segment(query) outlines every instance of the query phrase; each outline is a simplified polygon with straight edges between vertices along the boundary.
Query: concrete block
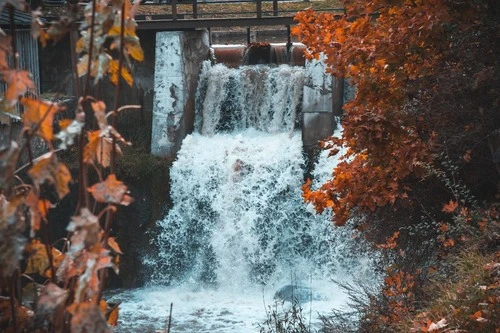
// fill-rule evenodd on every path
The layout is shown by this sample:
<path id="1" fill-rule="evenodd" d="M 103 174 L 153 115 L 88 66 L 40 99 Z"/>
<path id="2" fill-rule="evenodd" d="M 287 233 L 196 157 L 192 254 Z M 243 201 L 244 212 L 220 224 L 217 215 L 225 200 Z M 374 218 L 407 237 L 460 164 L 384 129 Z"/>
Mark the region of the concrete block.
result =
<path id="1" fill-rule="evenodd" d="M 174 157 L 185 136 L 191 132 L 194 126 L 194 105 L 195 91 L 202 62 L 209 57 L 208 32 L 204 31 L 174 31 L 170 32 L 158 32 L 156 36 L 153 116 L 151 148 L 152 155 Z"/>
<path id="2" fill-rule="evenodd" d="M 335 122 L 334 117 L 332 113 L 318 112 L 311 112 L 309 113 L 303 113 L 303 118 L 302 139 L 305 150 L 309 150 L 314 149 L 319 147 L 318 144 L 319 141 L 327 138 L 332 135 L 335 127 Z"/>

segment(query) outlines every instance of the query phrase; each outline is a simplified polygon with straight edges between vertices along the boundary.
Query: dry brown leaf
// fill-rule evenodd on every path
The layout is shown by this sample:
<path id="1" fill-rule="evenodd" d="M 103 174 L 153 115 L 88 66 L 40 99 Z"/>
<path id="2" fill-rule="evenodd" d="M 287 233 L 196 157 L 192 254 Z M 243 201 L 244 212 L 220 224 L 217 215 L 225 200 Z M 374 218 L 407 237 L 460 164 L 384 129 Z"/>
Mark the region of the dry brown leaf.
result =
<path id="1" fill-rule="evenodd" d="M 111 162 L 111 156 L 113 144 L 111 138 L 104 137 L 101 135 L 101 131 L 97 131 L 87 132 L 88 142 L 84 149 L 84 163 L 98 163 L 104 167 L 109 167 Z M 122 154 L 121 148 L 117 145 L 115 145 L 117 156 Z"/>
<path id="2" fill-rule="evenodd" d="M 68 168 L 64 164 L 59 162 L 55 154 L 50 152 L 39 158 L 28 172 L 34 183 L 38 187 L 46 181 L 49 183 L 54 185 L 59 196 L 60 199 L 70 192 L 68 185 L 72 178 Z"/>
<path id="3" fill-rule="evenodd" d="M 3 78 L 3 79 L 7 84 L 7 89 L 5 92 L 4 96 L 10 105 L 15 105 L 18 99 L 18 97 L 23 95 L 29 90 L 34 90 L 35 86 L 32 80 L 31 75 L 28 71 L 20 70 L 5 70 L 1 73 Z"/>
<path id="4" fill-rule="evenodd" d="M 94 115 L 98 123 L 98 125 L 101 131 L 105 131 L 108 125 L 107 119 L 106 116 L 106 106 L 104 102 L 102 101 L 98 101 L 90 103 L 94 112 Z"/>
<path id="5" fill-rule="evenodd" d="M 450 213 L 454 212 L 457 207 L 459 206 L 458 202 L 456 202 L 452 200 L 450 200 L 448 204 L 443 205 L 442 211 L 446 213 Z"/>
<path id="6" fill-rule="evenodd" d="M 127 206 L 132 202 L 132 198 L 126 194 L 127 192 L 127 186 L 122 182 L 117 180 L 115 174 L 110 174 L 104 182 L 98 183 L 89 188 L 88 191 L 91 192 L 96 201 L 106 203 L 112 203 L 119 204 Z"/>
<path id="7" fill-rule="evenodd" d="M 37 129 L 37 134 L 46 140 L 50 142 L 53 138 L 53 127 L 54 117 L 56 113 L 64 109 L 65 108 L 55 103 L 53 103 L 36 99 L 28 98 L 21 98 L 21 104 L 25 107 L 25 111 L 22 116 L 24 126 L 33 129 L 31 130 Z"/>
<path id="8" fill-rule="evenodd" d="M 115 237 L 109 237 L 107 242 L 110 248 L 113 249 L 116 253 L 123 254 L 120 248 L 118 243 L 116 242 Z"/>
<path id="9" fill-rule="evenodd" d="M 63 149 L 67 149 L 67 147 L 73 144 L 75 139 L 81 132 L 85 124 L 84 120 L 85 118 L 84 114 L 78 113 L 74 120 L 68 119 L 64 119 L 59 122 L 60 131 L 54 136 L 60 140 L 59 148 Z"/>
<path id="10" fill-rule="evenodd" d="M 42 12 L 38 10 L 34 10 L 31 12 L 32 16 L 32 26 L 31 33 L 34 38 L 39 40 L 43 48 L 45 48 L 50 37 L 44 28 L 44 25 L 40 18 L 42 16 Z"/>
<path id="11" fill-rule="evenodd" d="M 57 309 L 60 305 L 64 304 L 65 301 L 68 295 L 68 291 L 63 289 L 59 287 L 53 283 L 49 283 L 42 288 L 40 295 L 37 302 L 37 315 L 42 317 L 53 314 Z"/>
<path id="12" fill-rule="evenodd" d="M 67 228 L 68 231 L 73 232 L 71 239 L 70 253 L 74 254 L 79 251 L 85 249 L 83 248 L 90 249 L 95 245 L 99 243 L 101 234 L 101 228 L 99 224 L 98 217 L 91 213 L 87 208 L 83 208 L 80 213 L 80 215 L 73 216 Z"/>
<path id="13" fill-rule="evenodd" d="M 7 58 L 12 52 L 12 48 L 11 37 L 3 34 L 0 34 L 0 70 L 3 70 L 9 68 L 8 61 L 7 63 Z"/>
<path id="14" fill-rule="evenodd" d="M 30 191 L 26 197 L 25 200 L 26 205 L 29 207 L 30 211 L 30 236 L 33 237 L 35 236 L 35 232 L 39 230 L 40 226 L 41 220 L 45 218 L 47 214 L 49 208 L 51 208 L 51 203 L 47 200 L 40 200 L 38 195 L 34 191 Z"/>
<path id="15" fill-rule="evenodd" d="M 32 274 L 37 273 L 42 276 L 45 276 L 46 270 L 50 267 L 49 258 L 48 258 L 46 246 L 37 239 L 33 239 L 26 247 L 26 251 L 29 255 L 27 262 L 27 266 L 24 272 L 26 274 Z M 53 258 L 64 256 L 60 251 L 53 247 L 51 247 L 51 253 Z"/>
<path id="16" fill-rule="evenodd" d="M 71 333 L 111 333 L 112 331 L 108 325 L 105 317 L 97 305 L 90 301 L 77 304 L 75 303 L 68 307 L 68 311 L 72 314 L 71 323 Z"/>
<path id="17" fill-rule="evenodd" d="M 109 312 L 107 320 L 109 325 L 113 326 L 117 326 L 118 322 L 119 314 L 119 308 L 120 307 L 116 306 Z"/>

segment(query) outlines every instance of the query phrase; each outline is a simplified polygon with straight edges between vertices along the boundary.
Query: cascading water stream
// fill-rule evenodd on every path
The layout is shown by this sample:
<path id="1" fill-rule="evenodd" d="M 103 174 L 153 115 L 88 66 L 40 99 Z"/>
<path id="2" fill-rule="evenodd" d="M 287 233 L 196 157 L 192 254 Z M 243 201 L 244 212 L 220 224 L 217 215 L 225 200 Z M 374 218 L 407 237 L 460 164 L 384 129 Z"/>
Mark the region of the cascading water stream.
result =
<path id="1" fill-rule="evenodd" d="M 154 271 L 152 287 L 119 294 L 117 298 L 125 299 L 121 306 L 121 332 L 137 331 L 137 326 L 158 328 L 164 327 L 170 302 L 174 303 L 173 332 L 256 332 L 266 318 L 266 305 L 272 305 L 274 292 L 285 285 L 294 284 L 312 288 L 314 296 L 302 307 L 307 311 L 325 313 L 346 304 L 346 297 L 331 280 L 352 280 L 353 276 L 360 279 L 371 276 L 371 262 L 355 250 L 360 247 L 352 239 L 352 229 L 332 227 L 328 212 L 318 217 L 303 202 L 301 196 L 305 161 L 303 156 L 300 132 L 295 130 L 303 82 L 303 68 L 282 65 L 278 67 L 256 66 L 233 69 L 205 64 L 200 79 L 197 95 L 197 132 L 185 139 L 171 170 L 171 194 L 173 206 L 164 220 L 158 222 L 157 254 L 146 256 Z M 317 183 L 328 178 L 333 166 L 324 153 L 315 172 Z"/>

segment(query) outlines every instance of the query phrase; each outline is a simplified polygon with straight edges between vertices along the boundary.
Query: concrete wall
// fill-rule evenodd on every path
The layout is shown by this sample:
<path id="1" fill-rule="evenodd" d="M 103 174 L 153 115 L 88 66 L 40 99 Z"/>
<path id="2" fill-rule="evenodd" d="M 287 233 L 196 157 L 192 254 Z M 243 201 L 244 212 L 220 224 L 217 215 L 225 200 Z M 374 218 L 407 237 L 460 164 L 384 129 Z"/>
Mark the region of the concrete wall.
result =
<path id="1" fill-rule="evenodd" d="M 335 128 L 335 123 L 334 116 L 339 114 L 342 104 L 342 97 L 339 101 L 339 87 L 343 87 L 343 80 L 336 79 L 330 74 L 326 73 L 325 66 L 322 61 L 314 60 L 306 62 L 305 69 L 305 75 L 304 90 L 302 106 L 303 121 L 302 134 L 303 143 L 305 152 L 309 155 L 315 150 L 319 148 L 318 141 L 329 137 L 333 132 Z"/>
<path id="2" fill-rule="evenodd" d="M 185 32 L 157 32 L 156 37 L 156 53 L 155 60 L 153 122 L 151 148 L 152 155 L 173 157 L 179 149 L 182 141 L 186 135 L 192 132 L 194 125 L 194 117 L 195 113 L 194 106 L 195 91 L 202 62 L 209 58 L 209 40 L 207 31 L 189 31 Z"/>

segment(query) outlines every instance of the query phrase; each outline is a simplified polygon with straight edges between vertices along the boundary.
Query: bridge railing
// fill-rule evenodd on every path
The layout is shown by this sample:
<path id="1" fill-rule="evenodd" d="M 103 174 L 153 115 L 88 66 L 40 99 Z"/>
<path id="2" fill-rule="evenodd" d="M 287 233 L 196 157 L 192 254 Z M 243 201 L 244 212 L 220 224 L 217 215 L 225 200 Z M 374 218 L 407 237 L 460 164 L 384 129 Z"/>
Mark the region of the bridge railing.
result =
<path id="1" fill-rule="evenodd" d="M 299 10 L 288 10 L 279 8 L 279 4 L 296 2 L 297 1 L 285 0 L 167 0 L 159 4 L 170 5 L 171 15 L 151 14 L 145 16 L 150 16 L 152 19 L 164 16 L 174 21 L 190 18 L 195 19 L 202 18 L 232 17 L 230 18 L 249 17 L 253 17 L 259 19 L 265 17 L 276 17 L 284 15 L 288 16 L 292 16 Z M 241 10 L 232 12 L 228 11 L 208 11 L 200 12 L 199 5 L 207 6 L 214 5 L 219 5 L 223 4 L 228 5 L 240 4 L 241 3 L 254 3 L 255 5 L 252 10 Z M 336 12 L 343 12 L 343 8 L 324 8 L 317 11 Z M 264 3 L 272 3 L 272 9 L 267 8 L 264 10 L 263 5 Z M 156 2 L 154 3 L 147 3 L 144 5 L 157 5 L 160 3 Z M 191 11 L 185 9 L 191 4 Z"/>

